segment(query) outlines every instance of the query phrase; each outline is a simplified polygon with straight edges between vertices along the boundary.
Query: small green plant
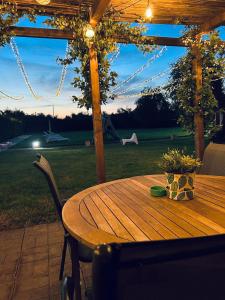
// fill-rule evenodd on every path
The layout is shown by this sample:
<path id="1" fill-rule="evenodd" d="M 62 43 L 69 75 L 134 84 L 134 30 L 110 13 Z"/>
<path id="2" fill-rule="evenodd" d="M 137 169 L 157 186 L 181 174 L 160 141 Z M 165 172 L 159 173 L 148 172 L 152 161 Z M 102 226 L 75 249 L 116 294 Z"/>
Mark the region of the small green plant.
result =
<path id="1" fill-rule="evenodd" d="M 197 168 L 199 168 L 202 164 L 200 160 L 193 157 L 193 155 L 188 155 L 184 154 L 182 150 L 174 149 L 170 149 L 172 150 L 168 150 L 168 152 L 163 154 L 162 159 L 159 165 L 164 172 L 171 173 L 175 173 L 179 174 L 188 173 L 194 172 Z"/>

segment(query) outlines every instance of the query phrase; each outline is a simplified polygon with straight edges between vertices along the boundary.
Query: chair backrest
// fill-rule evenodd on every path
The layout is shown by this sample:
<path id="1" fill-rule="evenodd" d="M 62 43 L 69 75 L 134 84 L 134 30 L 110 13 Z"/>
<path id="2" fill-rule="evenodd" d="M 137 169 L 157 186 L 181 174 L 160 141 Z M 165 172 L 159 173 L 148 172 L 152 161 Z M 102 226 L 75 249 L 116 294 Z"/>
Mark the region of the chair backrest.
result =
<path id="1" fill-rule="evenodd" d="M 200 174 L 211 175 L 225 176 L 225 146 L 224 144 L 220 144 L 210 143 L 206 148 L 204 154 L 203 160 L 203 164 L 200 169 L 198 173 Z"/>
<path id="2" fill-rule="evenodd" d="M 93 263 L 93 300 L 163 300 L 167 299 L 198 300 L 202 299 L 207 300 L 220 300 L 224 299 L 225 291 L 225 235 L 215 235 L 217 236 L 184 239 L 157 241 L 102 245 L 98 246 L 94 252 Z"/>
<path id="3" fill-rule="evenodd" d="M 52 196 L 60 219 L 62 222 L 62 207 L 60 195 L 57 187 L 53 173 L 50 165 L 47 159 L 42 155 L 38 154 L 37 156 L 38 160 L 33 162 L 34 166 L 38 168 L 45 176 L 47 180 Z"/>

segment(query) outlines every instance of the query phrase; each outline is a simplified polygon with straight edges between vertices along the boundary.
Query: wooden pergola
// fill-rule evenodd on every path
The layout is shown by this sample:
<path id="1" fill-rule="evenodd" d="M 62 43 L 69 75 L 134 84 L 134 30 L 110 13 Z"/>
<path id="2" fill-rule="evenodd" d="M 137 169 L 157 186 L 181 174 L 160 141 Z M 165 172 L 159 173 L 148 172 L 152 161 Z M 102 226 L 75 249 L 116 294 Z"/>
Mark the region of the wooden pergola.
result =
<path id="1" fill-rule="evenodd" d="M 153 17 L 150 23 L 157 24 L 173 24 L 194 25 L 199 25 L 200 29 L 199 34 L 195 37 L 198 38 L 202 34 L 210 31 L 221 25 L 225 25 L 225 0 L 150 0 L 150 4 L 153 11 Z M 49 4 L 45 6 L 45 14 L 50 16 L 54 14 L 65 15 L 75 15 L 84 12 L 90 12 L 90 23 L 94 28 L 104 15 L 107 8 L 111 5 L 115 9 L 123 12 L 121 17 L 116 21 L 123 22 L 135 22 L 145 15 L 145 11 L 149 0 L 57 0 L 52 0 Z M 90 50 L 90 68 L 92 92 L 93 123 L 96 154 L 96 165 L 98 181 L 100 183 L 105 181 L 105 170 L 104 149 L 102 123 L 99 80 L 97 55 L 93 44 Z M 50 29 L 18 27 L 11 28 L 16 36 L 27 37 L 65 39 L 70 39 L 74 38 L 72 32 Z M 194 101 L 196 105 L 201 101 L 202 79 L 202 74 L 201 57 L 197 48 L 192 49 L 194 55 L 193 66 L 193 77 L 195 81 L 196 90 Z M 194 117 L 195 133 L 195 147 L 198 158 L 202 158 L 204 150 L 204 124 L 202 115 L 197 112 Z M 145 43 L 172 46 L 185 46 L 181 38 L 163 37 L 153 37 L 145 36 Z M 18 9 L 26 9 L 31 8 L 38 9 L 43 7 L 34 0 L 15 0 Z M 126 37 L 121 37 L 111 37 L 120 43 L 127 43 Z"/>

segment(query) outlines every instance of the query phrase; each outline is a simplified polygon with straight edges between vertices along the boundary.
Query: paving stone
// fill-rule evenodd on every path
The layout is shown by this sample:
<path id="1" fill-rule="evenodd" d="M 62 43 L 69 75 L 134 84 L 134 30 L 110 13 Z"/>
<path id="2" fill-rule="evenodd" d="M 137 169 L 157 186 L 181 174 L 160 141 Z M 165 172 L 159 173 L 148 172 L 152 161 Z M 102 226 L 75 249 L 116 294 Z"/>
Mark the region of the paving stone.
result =
<path id="1" fill-rule="evenodd" d="M 9 282 L 4 282 L 4 284 L 1 280 L 0 287 L 0 300 L 5 300 L 9 299 L 12 291 L 13 283 L 14 282 L 8 283 Z"/>
<path id="2" fill-rule="evenodd" d="M 58 279 L 60 267 L 63 241 L 63 229 L 60 223 L 56 223 L 39 225 L 21 229 L 11 230 L 0 232 L 0 300 L 5 300 L 9 299 L 18 300 L 60 300 L 60 283 Z M 84 288 L 87 281 L 88 280 L 90 281 L 90 273 L 85 265 L 81 264 L 84 269 L 81 275 L 82 280 L 84 281 L 83 277 L 88 276 L 85 280 L 82 285 L 82 295 L 84 295 Z M 69 252 L 67 254 L 65 268 L 65 275 L 71 275 L 71 266 Z M 85 295 L 82 299 L 86 300 Z"/>
<path id="3" fill-rule="evenodd" d="M 31 289 L 24 291 L 17 291 L 13 298 L 15 300 L 40 300 L 49 299 L 49 289 L 48 285 L 43 287 L 42 287 L 38 289 Z"/>
<path id="4" fill-rule="evenodd" d="M 48 276 L 48 260 L 40 260 L 38 261 L 30 262 L 22 264 L 20 268 L 20 275 L 19 273 L 20 278 L 25 279 L 31 277 Z"/>

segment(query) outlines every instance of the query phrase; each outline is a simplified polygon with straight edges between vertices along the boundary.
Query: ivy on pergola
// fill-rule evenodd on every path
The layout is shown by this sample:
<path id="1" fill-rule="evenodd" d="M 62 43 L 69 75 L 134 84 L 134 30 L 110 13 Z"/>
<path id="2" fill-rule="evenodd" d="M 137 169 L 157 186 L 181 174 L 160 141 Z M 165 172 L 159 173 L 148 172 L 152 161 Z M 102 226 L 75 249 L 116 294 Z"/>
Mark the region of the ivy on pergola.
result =
<path id="1" fill-rule="evenodd" d="M 153 17 L 153 22 L 160 23 L 175 23 L 178 19 L 182 23 L 195 24 L 199 25 L 196 41 L 202 32 L 210 31 L 225 22 L 225 3 L 220 1 L 199 1 L 197 5 L 200 8 L 196 10 L 196 3 L 189 3 L 188 8 L 189 11 L 185 11 L 187 8 L 186 4 L 179 0 L 179 5 L 173 1 L 168 0 L 167 6 L 174 15 L 174 17 L 169 15 L 163 8 L 163 4 L 160 0 L 155 3 L 155 12 L 159 6 L 159 12 L 156 18 Z M 101 115 L 101 89 L 98 68 L 98 47 L 94 43 L 88 48 L 87 59 L 89 59 L 91 90 L 93 116 L 94 134 L 95 140 L 97 173 L 99 182 L 105 181 L 104 152 Z M 18 28 L 12 28 L 15 35 L 19 36 L 42 37 L 54 38 L 75 39 L 74 33 L 70 31 L 56 30 L 52 29 Z M 109 37 L 118 42 L 133 43 L 145 45 L 160 44 L 160 45 L 185 46 L 182 39 L 154 37 L 144 37 L 134 40 L 124 33 L 123 36 L 111 36 Z M 45 14 L 49 15 L 56 14 L 61 14 L 71 16 L 89 11 L 88 5 L 85 6 L 86 1 L 82 1 L 81 7 L 76 7 L 75 2 L 68 4 L 60 0 L 56 2 L 54 1 L 45 7 Z M 193 104 L 197 107 L 201 101 L 202 82 L 201 52 L 196 45 L 192 45 L 193 60 L 192 65 L 195 92 Z M 197 154 L 201 159 L 204 149 L 204 127 L 202 114 L 197 109 L 194 115 L 195 131 L 195 145 Z M 91 9 L 90 20 L 90 24 L 94 27 L 100 24 L 103 16 L 110 4 L 111 0 L 95 0 Z M 24 0 L 17 0 L 17 8 L 20 10 L 28 9 L 28 11 L 33 8 L 40 9 L 40 6 L 34 5 Z M 140 8 L 131 8 L 131 12 L 125 12 L 119 21 L 135 21 L 132 18 L 132 11 L 135 10 L 135 14 L 142 13 Z M 183 18 L 182 14 L 176 10 L 178 6 L 183 9 L 183 14 L 190 17 Z M 113 0 L 112 3 L 119 7 L 120 0 Z M 205 5 L 206 9 L 202 10 L 200 6 Z M 14 23 L 9 25 L 16 25 Z"/>

